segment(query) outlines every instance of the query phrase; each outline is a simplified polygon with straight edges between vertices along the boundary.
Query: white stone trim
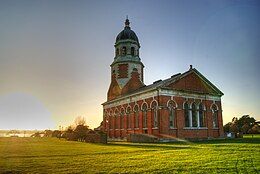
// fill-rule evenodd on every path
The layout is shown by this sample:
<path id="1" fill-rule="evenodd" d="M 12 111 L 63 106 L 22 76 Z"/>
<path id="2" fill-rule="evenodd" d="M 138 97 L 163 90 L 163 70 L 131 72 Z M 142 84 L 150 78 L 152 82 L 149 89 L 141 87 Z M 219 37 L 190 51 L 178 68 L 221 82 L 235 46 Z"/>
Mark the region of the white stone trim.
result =
<path id="1" fill-rule="evenodd" d="M 176 101 L 172 99 L 174 98 L 172 96 L 171 99 L 167 101 L 167 105 L 166 103 L 167 107 L 169 107 L 169 103 L 172 102 L 176 103 L 175 104 L 175 105 L 174 109 L 178 108 L 178 105 Z"/>
<path id="2" fill-rule="evenodd" d="M 210 108 L 213 113 L 213 109 L 212 108 L 214 104 L 219 112 L 219 110 L 217 103 L 216 105 L 215 102 L 213 102 L 210 107 Z"/>
<path id="3" fill-rule="evenodd" d="M 104 109 L 105 109 L 121 105 L 128 104 L 134 102 L 136 103 L 137 101 L 144 100 L 149 98 L 153 98 L 153 100 L 153 101 L 157 101 L 153 97 L 158 96 L 157 90 L 155 89 L 149 89 L 151 90 L 143 91 L 139 92 L 134 94 L 123 97 L 107 103 L 108 104 L 103 104 Z M 170 96 L 171 98 L 176 97 L 181 97 L 185 98 L 185 100 L 191 99 L 196 100 L 196 99 L 201 100 L 212 100 L 213 102 L 217 101 L 221 101 L 221 97 L 219 96 L 207 95 L 199 94 L 195 94 L 184 92 L 172 90 L 164 89 L 159 89 L 159 97 L 160 96 Z"/>
<path id="4" fill-rule="evenodd" d="M 143 105 L 146 104 L 147 106 L 147 111 L 149 108 L 149 106 L 147 102 L 146 101 L 143 101 L 142 105 L 141 103 L 141 110 L 143 110 Z"/>
<path id="5" fill-rule="evenodd" d="M 156 108 L 158 108 L 158 101 L 154 99 L 153 99 L 150 104 L 150 108 L 153 109 L 152 105 L 155 101 L 156 105 Z"/>

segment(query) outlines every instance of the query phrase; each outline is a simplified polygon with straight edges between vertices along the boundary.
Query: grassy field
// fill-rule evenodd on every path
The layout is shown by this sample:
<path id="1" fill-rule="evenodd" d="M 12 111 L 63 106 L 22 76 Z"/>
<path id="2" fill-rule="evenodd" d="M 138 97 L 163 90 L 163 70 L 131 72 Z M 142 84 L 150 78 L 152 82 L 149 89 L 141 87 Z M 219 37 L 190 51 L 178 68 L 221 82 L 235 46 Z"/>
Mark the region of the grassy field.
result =
<path id="1" fill-rule="evenodd" d="M 150 144 L 114 143 L 107 144 L 107 145 L 65 141 L 54 138 L 0 138 L 0 173 L 154 173 L 245 173 L 260 173 L 260 136 L 248 137 L 241 139 L 215 140 L 199 142 L 180 142 L 172 143 Z"/>

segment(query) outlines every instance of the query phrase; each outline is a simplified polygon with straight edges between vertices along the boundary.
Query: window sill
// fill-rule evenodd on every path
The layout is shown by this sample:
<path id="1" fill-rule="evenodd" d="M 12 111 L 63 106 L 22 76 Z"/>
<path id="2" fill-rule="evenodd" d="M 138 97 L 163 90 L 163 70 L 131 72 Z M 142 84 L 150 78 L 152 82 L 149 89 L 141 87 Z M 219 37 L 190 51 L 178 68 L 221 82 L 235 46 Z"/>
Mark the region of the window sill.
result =
<path id="1" fill-rule="evenodd" d="M 133 130 L 130 128 L 126 129 L 129 130 Z"/>
<path id="2" fill-rule="evenodd" d="M 182 129 L 187 130 L 207 130 L 209 128 L 205 127 L 185 127 Z"/>
<path id="3" fill-rule="evenodd" d="M 139 128 L 134 128 L 134 130 L 139 130 Z"/>
<path id="4" fill-rule="evenodd" d="M 171 130 L 177 130 L 177 128 L 173 127 L 168 128 Z"/>
<path id="5" fill-rule="evenodd" d="M 151 129 L 156 130 L 159 129 L 157 128 L 159 127 L 155 127 Z"/>
<path id="6" fill-rule="evenodd" d="M 149 128 L 143 128 L 143 130 L 147 130 Z"/>
<path id="7" fill-rule="evenodd" d="M 219 130 L 219 128 L 217 127 L 215 127 L 211 129 L 215 130 Z"/>

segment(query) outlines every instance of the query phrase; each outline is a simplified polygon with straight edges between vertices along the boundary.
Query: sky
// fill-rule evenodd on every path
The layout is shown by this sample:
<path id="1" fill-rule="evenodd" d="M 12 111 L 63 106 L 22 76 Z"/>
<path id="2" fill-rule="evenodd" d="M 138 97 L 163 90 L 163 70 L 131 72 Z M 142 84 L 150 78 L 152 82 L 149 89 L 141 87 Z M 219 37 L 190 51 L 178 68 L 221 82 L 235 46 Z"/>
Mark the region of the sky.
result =
<path id="1" fill-rule="evenodd" d="M 98 127 L 102 119 L 102 103 L 106 101 L 106 96 L 110 81 L 110 65 L 114 58 L 114 45 L 116 36 L 124 28 L 124 21 L 127 14 L 131 23 L 131 27 L 137 35 L 141 44 L 140 57 L 145 66 L 144 73 L 144 79 L 146 86 L 159 79 L 165 79 L 174 74 L 187 71 L 190 63 L 221 90 L 225 94 L 222 98 L 223 112 L 223 120 L 225 124 L 235 117 L 240 117 L 246 113 L 260 121 L 259 67 L 260 63 L 260 0 L 220 0 L 216 1 L 208 0 L 150 0 L 114 1 L 98 0 L 70 1 L 28 0 L 24 1 L 14 0 L 0 0 L 0 129 L 52 129 L 72 124 L 77 115 L 85 117 L 87 124 L 92 128 Z"/>

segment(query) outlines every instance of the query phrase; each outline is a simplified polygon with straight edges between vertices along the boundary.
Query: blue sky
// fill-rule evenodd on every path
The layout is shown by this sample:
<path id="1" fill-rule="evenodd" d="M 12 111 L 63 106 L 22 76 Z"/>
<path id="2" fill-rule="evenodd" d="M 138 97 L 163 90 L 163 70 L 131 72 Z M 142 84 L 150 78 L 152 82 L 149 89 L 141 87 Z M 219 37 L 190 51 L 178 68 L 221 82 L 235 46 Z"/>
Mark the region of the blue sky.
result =
<path id="1" fill-rule="evenodd" d="M 214 1 L 210 0 L 188 0 L 156 1 L 152 0 L 132 1 L 34 1 L 2 1 L 0 3 L 0 121 L 0 129 L 19 128 L 17 129 L 53 128 L 59 125 L 67 126 L 78 116 L 84 116 L 91 127 L 97 127 L 102 119 L 102 104 L 106 99 L 106 95 L 110 80 L 110 65 L 113 61 L 115 37 L 123 28 L 125 18 L 128 14 L 132 29 L 136 32 L 141 45 L 140 56 L 145 66 L 144 73 L 145 84 L 149 84 L 156 80 L 167 78 L 174 74 L 187 71 L 191 64 L 219 88 L 225 94 L 222 99 L 224 123 L 231 121 L 232 117 L 248 114 L 260 120 L 259 84 L 260 47 L 260 1 L 254 0 L 243 1 L 237 0 Z M 14 123 L 17 118 L 23 118 L 24 123 L 20 122 Z M 15 108 L 26 108 L 27 113 Z M 38 120 L 29 125 L 30 120 Z"/>

